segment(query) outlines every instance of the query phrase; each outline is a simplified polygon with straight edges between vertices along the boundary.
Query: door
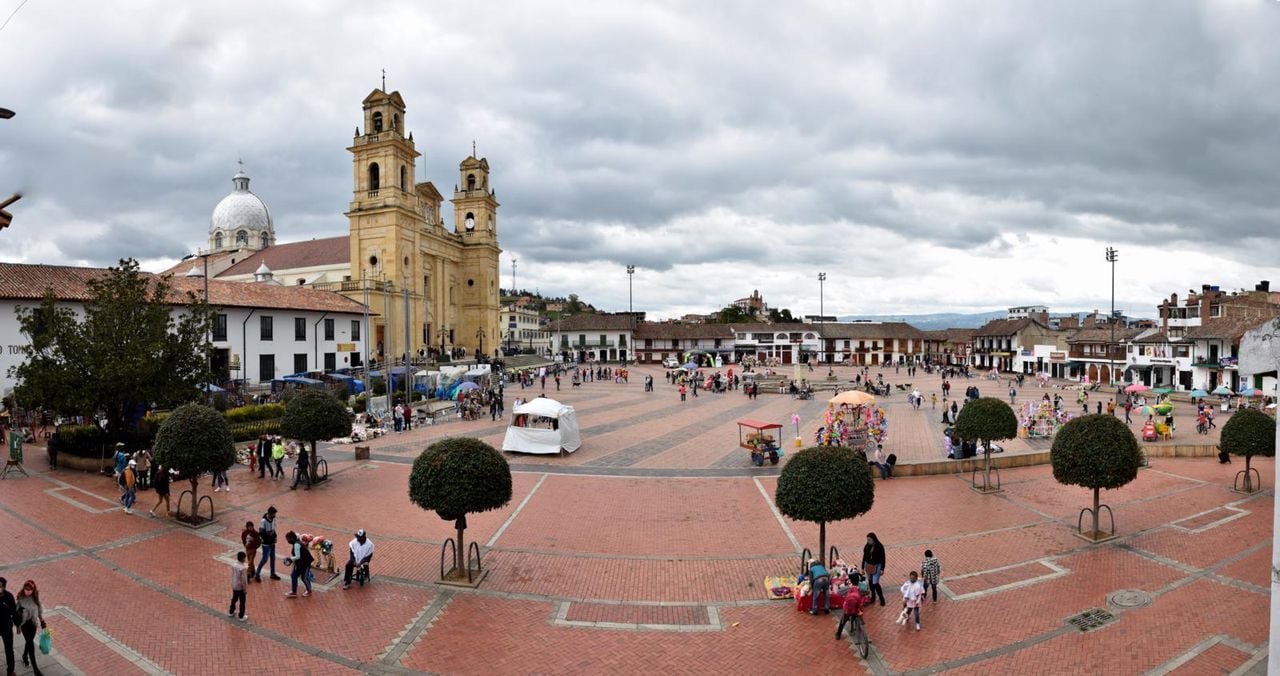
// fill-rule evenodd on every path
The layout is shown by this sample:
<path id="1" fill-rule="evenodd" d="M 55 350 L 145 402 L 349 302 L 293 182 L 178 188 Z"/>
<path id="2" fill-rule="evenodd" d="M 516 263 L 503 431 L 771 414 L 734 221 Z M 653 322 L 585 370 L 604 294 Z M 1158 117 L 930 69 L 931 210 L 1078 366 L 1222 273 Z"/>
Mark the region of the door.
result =
<path id="1" fill-rule="evenodd" d="M 1088 378 L 1089 382 L 1098 382 L 1099 373 L 1098 372 L 1098 368 L 1096 364 L 1090 364 L 1088 367 Z"/>
<path id="2" fill-rule="evenodd" d="M 222 382 L 229 379 L 229 361 L 230 349 L 214 348 L 211 354 L 211 377 L 215 383 Z"/>
<path id="3" fill-rule="evenodd" d="M 1109 384 L 1111 381 L 1111 372 L 1109 366 L 1102 366 L 1100 370 L 1100 382 L 1104 384 Z"/>

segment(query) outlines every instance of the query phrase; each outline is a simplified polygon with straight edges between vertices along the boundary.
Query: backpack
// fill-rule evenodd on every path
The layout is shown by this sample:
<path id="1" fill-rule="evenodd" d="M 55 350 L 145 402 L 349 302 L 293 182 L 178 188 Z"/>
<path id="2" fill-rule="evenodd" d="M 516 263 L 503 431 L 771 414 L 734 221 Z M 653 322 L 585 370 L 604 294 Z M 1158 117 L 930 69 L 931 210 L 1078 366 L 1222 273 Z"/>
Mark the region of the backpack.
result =
<path id="1" fill-rule="evenodd" d="M 305 569 L 311 567 L 314 561 L 314 558 L 310 550 L 310 547 L 303 543 L 299 543 L 300 555 L 297 562 Z"/>
<path id="2" fill-rule="evenodd" d="M 887 463 L 891 466 L 896 465 L 898 460 L 896 454 L 890 453 L 887 458 Z"/>

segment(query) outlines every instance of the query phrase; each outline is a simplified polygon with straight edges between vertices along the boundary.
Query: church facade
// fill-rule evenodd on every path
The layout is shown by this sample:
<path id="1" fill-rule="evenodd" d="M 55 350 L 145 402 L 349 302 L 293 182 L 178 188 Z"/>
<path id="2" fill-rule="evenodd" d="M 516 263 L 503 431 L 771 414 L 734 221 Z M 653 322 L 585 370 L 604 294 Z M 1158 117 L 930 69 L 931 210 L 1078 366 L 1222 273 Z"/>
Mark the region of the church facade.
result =
<path id="1" fill-rule="evenodd" d="M 234 190 L 215 208 L 209 231 L 209 250 L 194 260 L 189 258 L 166 271 L 179 275 L 198 276 L 249 283 L 305 286 L 337 292 L 370 308 L 370 357 L 380 360 L 462 348 L 469 354 L 494 355 L 500 346 L 498 203 L 491 184 L 488 160 L 469 156 L 461 162 L 452 197 L 452 224 L 446 225 L 444 195 L 430 182 L 416 182 L 416 160 L 421 157 L 411 132 L 406 132 L 406 106 L 400 93 L 374 89 L 362 102 L 363 119 L 351 142 L 353 193 L 347 209 L 348 235 L 280 244 L 275 241 L 274 223 L 264 201 L 248 190 L 249 177 L 242 170 L 233 178 Z"/>

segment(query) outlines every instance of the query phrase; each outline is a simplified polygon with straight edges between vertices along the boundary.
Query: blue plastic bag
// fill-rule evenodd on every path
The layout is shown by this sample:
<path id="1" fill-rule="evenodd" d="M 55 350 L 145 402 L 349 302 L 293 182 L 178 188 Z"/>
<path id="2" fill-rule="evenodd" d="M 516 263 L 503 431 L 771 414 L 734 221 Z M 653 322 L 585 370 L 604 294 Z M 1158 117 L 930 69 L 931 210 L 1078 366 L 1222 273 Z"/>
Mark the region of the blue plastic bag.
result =
<path id="1" fill-rule="evenodd" d="M 41 632 L 39 639 L 39 649 L 42 654 L 47 655 L 51 652 L 51 633 L 49 629 L 45 628 Z"/>

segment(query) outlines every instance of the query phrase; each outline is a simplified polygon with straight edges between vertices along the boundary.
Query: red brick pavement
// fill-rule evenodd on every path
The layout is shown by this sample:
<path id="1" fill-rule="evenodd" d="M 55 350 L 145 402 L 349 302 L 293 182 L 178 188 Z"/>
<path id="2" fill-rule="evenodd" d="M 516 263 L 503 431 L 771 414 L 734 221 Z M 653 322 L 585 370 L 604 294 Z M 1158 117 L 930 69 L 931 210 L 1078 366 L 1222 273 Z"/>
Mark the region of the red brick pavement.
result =
<path id="1" fill-rule="evenodd" d="M 46 608 L 47 623 L 52 633 L 54 644 L 58 653 L 65 659 L 73 664 L 92 665 L 96 673 L 121 675 L 140 674 L 147 673 L 134 663 L 92 636 L 83 628 L 66 617 L 52 613 L 53 608 Z M 38 659 L 37 664 L 48 665 L 46 661 Z"/>
<path id="2" fill-rule="evenodd" d="M 1218 674 L 1225 675 L 1231 673 L 1248 659 L 1251 655 L 1232 647 L 1219 643 L 1210 647 L 1185 664 L 1170 672 L 1171 676 L 1194 676 L 1204 674 Z"/>

